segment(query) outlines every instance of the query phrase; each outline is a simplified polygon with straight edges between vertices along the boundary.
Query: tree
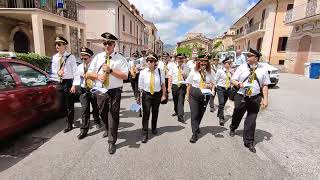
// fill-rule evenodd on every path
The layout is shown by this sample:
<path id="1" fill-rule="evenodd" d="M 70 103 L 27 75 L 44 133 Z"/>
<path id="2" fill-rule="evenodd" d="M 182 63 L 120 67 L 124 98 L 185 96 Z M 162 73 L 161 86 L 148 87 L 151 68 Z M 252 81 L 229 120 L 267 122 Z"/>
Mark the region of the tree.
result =
<path id="1" fill-rule="evenodd" d="M 221 46 L 222 45 L 222 41 L 221 40 L 217 40 L 219 41 L 214 42 L 213 49 L 215 49 L 215 50 Z"/>
<path id="2" fill-rule="evenodd" d="M 187 57 L 191 58 L 192 56 L 192 49 L 188 47 L 184 46 L 185 47 L 178 47 L 176 51 L 177 51 L 177 54 L 181 53 L 186 55 Z"/>

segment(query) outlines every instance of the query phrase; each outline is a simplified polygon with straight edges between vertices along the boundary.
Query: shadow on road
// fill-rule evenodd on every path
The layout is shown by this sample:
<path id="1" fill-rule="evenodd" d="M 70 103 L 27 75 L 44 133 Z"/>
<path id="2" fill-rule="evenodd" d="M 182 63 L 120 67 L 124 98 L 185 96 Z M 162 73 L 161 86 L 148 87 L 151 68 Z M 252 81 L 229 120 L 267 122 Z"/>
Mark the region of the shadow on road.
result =
<path id="1" fill-rule="evenodd" d="M 130 148 L 138 148 L 140 147 L 140 143 L 142 136 L 141 129 L 134 129 L 136 130 L 129 131 L 125 131 L 119 132 L 119 139 L 125 139 L 125 141 L 118 144 L 117 145 L 117 149 L 119 149 L 127 146 Z M 157 128 L 158 134 L 155 136 L 151 136 L 151 132 L 149 132 L 149 141 L 157 136 L 161 136 L 162 134 L 176 132 L 181 130 L 185 128 L 186 127 L 180 126 L 167 126 L 163 127 Z"/>
<path id="2" fill-rule="evenodd" d="M 272 134 L 266 131 L 258 129 L 256 129 L 255 134 L 255 143 L 257 144 L 263 142 L 264 140 L 268 141 L 271 140 Z M 238 136 L 243 137 L 243 130 L 237 130 L 236 133 Z"/>
<path id="3" fill-rule="evenodd" d="M 208 134 L 212 134 L 214 136 L 218 138 L 224 138 L 224 137 L 221 133 L 227 130 L 227 128 L 220 126 L 208 126 L 200 128 L 200 132 L 201 131 L 198 138 L 200 139 L 201 138 Z"/>
<path id="4" fill-rule="evenodd" d="M 55 119 L 57 118 L 51 118 L 44 120 L 30 128 L 15 135 L 9 138 L 4 141 L 0 141 L 0 172 L 1 172 L 13 166 L 22 160 L 49 140 L 57 134 L 61 132 L 66 126 L 65 118 Z M 79 107 L 75 107 L 75 120 L 80 116 L 80 112 Z M 75 127 L 80 127 L 80 121 L 75 121 Z M 77 130 L 76 128 L 72 131 Z"/>

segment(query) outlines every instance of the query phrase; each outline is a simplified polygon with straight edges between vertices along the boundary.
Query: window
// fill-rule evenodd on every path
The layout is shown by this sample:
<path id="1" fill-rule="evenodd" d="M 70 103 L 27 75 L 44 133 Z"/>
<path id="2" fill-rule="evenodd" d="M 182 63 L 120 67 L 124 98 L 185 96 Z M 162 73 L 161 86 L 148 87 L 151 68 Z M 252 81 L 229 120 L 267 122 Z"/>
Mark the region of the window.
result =
<path id="1" fill-rule="evenodd" d="M 122 55 L 125 56 L 125 48 L 126 48 L 124 44 L 123 47 Z"/>
<path id="2" fill-rule="evenodd" d="M 249 23 L 249 27 L 251 27 L 252 26 L 254 22 L 254 18 L 250 19 Z"/>
<path id="3" fill-rule="evenodd" d="M 12 77 L 4 66 L 0 64 L 0 90 L 5 90 L 10 89 L 15 87 L 15 82 Z"/>
<path id="4" fill-rule="evenodd" d="M 133 34 L 132 31 L 132 21 L 130 19 L 130 34 L 132 35 Z"/>
<path id="5" fill-rule="evenodd" d="M 240 30 L 240 35 L 243 31 L 243 27 L 241 27 Z"/>
<path id="6" fill-rule="evenodd" d="M 154 35 L 154 29 L 152 29 L 152 35 Z"/>
<path id="7" fill-rule="evenodd" d="M 285 64 L 285 60 L 279 60 L 279 65 L 284 65 Z"/>
<path id="8" fill-rule="evenodd" d="M 125 16 L 124 14 L 122 20 L 123 32 L 125 32 Z"/>
<path id="9" fill-rule="evenodd" d="M 247 49 L 249 52 L 250 48 L 250 41 L 249 39 L 247 46 Z"/>
<path id="10" fill-rule="evenodd" d="M 288 37 L 279 37 L 278 48 L 277 50 L 280 51 L 285 51 L 286 49 Z"/>
<path id="11" fill-rule="evenodd" d="M 293 9 L 294 4 L 288 4 L 287 7 L 287 11 L 291 10 L 292 9 Z"/>
<path id="12" fill-rule="evenodd" d="M 260 21 L 264 21 L 265 17 L 266 9 L 264 9 L 262 13 L 262 20 Z"/>
<path id="13" fill-rule="evenodd" d="M 16 63 L 10 63 L 11 67 L 15 70 L 16 73 L 19 77 L 23 86 L 30 87 L 37 86 L 41 86 L 46 85 L 46 76 L 38 71 L 28 66 L 22 64 Z"/>

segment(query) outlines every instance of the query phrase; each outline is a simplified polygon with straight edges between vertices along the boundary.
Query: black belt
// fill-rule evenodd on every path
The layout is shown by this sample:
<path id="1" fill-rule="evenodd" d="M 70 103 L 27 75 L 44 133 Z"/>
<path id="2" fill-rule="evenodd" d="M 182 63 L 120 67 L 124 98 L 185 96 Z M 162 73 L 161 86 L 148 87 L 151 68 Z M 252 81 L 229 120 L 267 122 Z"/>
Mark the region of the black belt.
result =
<path id="1" fill-rule="evenodd" d="M 145 91 L 143 91 L 143 93 L 149 95 L 154 96 L 155 95 L 159 95 L 163 92 L 160 92 L 162 91 L 156 92 L 155 91 L 153 95 L 149 92 Z"/>
<path id="2" fill-rule="evenodd" d="M 221 86 L 217 86 L 217 88 L 221 88 L 225 90 L 229 90 L 232 89 L 230 87 L 227 89 L 226 88 Z"/>
<path id="3" fill-rule="evenodd" d="M 261 93 L 258 94 L 253 96 L 247 96 L 242 94 L 238 94 L 241 96 L 247 99 L 254 99 L 259 97 L 260 95 L 261 97 Z"/>

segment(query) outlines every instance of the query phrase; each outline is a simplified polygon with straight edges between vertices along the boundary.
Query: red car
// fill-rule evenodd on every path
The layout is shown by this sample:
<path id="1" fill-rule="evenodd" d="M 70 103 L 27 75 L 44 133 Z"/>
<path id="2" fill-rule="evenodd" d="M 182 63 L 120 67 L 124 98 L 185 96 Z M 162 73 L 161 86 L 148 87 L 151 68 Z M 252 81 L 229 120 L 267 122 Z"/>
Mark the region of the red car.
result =
<path id="1" fill-rule="evenodd" d="M 48 74 L 36 67 L 28 63 L 17 60 L 5 58 L 0 58 L 0 140 L 19 131 L 23 130 L 39 122 L 52 115 L 60 114 L 61 110 L 61 106 L 57 89 L 57 84 L 46 80 L 49 79 Z"/>

